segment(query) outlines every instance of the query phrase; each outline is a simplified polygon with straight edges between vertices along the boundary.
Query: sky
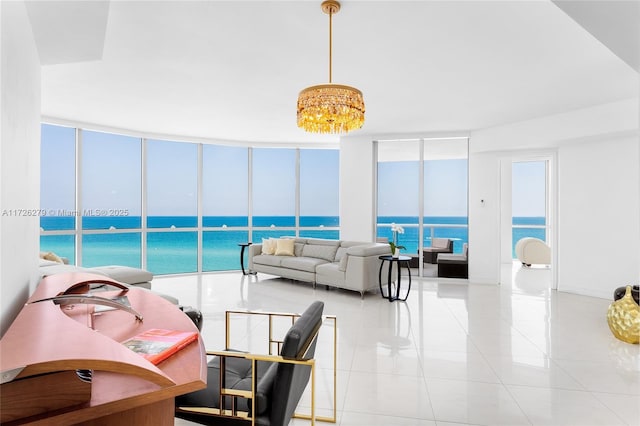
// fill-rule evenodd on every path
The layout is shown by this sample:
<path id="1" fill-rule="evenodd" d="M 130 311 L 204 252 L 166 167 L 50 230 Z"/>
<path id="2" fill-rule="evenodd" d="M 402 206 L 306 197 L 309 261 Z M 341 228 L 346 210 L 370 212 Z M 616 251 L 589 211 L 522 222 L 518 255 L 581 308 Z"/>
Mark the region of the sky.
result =
<path id="1" fill-rule="evenodd" d="M 126 209 L 131 216 L 140 215 L 142 150 L 139 138 L 83 130 L 81 189 L 84 209 Z M 193 216 L 197 215 L 197 144 L 149 140 L 147 146 L 147 207 L 149 215 L 164 216 L 180 215 Z M 214 145 L 203 145 L 203 211 L 205 216 L 247 216 L 249 203 L 246 189 L 248 184 L 248 149 L 241 147 Z M 256 216 L 295 216 L 295 149 L 253 148 L 253 211 Z M 42 130 L 43 139 L 56 142 L 42 144 L 42 177 L 41 208 L 73 210 L 75 201 L 75 129 L 43 124 Z M 339 152 L 335 150 L 312 149 L 300 151 L 301 216 L 339 216 Z M 440 159 L 425 161 L 424 208 L 425 216 L 467 216 L 467 159 Z M 392 161 L 378 163 L 378 215 L 383 216 L 418 216 L 419 169 L 417 161 Z M 545 172 L 544 161 L 513 163 L 512 189 L 513 216 L 545 216 Z"/>
<path id="2" fill-rule="evenodd" d="M 512 216 L 518 217 L 531 216 L 544 217 L 546 213 L 546 161 L 523 161 L 512 163 Z"/>
<path id="3" fill-rule="evenodd" d="M 462 159 L 425 161 L 424 171 L 424 216 L 467 216 L 467 159 Z M 419 216 L 419 161 L 395 161 L 393 162 L 381 162 L 378 166 L 378 215 L 383 216 Z"/>
<path id="4" fill-rule="evenodd" d="M 82 155 L 81 186 L 83 209 L 127 209 L 130 215 L 141 215 L 141 165 L 142 151 L 140 138 L 82 130 Z M 198 144 L 155 140 L 148 140 L 146 151 L 147 183 L 147 213 L 152 216 L 195 216 L 197 212 L 197 170 Z M 203 145 L 203 212 L 205 216 L 246 216 L 248 211 L 248 149 L 244 147 Z M 258 216 L 295 216 L 296 166 L 296 149 L 254 148 L 252 152 L 253 213 Z M 41 204 L 43 208 L 73 210 L 75 201 L 75 131 L 71 128 L 44 124 L 42 128 L 42 139 L 53 142 L 42 144 L 42 179 Z M 309 149 L 300 152 L 300 215 L 339 216 L 339 154 L 337 150 Z"/>

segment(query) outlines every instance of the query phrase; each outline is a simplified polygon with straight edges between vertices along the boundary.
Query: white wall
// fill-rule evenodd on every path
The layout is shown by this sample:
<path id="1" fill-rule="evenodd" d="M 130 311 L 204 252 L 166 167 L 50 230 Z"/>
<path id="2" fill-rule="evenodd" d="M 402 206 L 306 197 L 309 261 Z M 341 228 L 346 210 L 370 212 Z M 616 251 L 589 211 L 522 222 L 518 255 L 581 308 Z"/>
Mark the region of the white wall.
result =
<path id="1" fill-rule="evenodd" d="M 500 243 L 501 239 L 500 218 L 501 195 L 500 188 L 500 176 L 501 166 L 500 157 L 492 154 L 470 152 L 474 143 L 473 135 L 470 139 L 469 168 L 469 281 L 477 283 L 496 284 L 500 283 Z"/>
<path id="2" fill-rule="evenodd" d="M 637 285 L 640 272 L 638 257 L 640 250 L 640 201 L 638 194 L 640 190 L 639 153 L 638 137 L 606 138 L 601 141 L 566 145 L 559 149 L 559 187 L 560 197 L 558 278 L 560 290 L 611 299 L 614 288 L 627 285 Z"/>
<path id="3" fill-rule="evenodd" d="M 557 199 L 553 200 L 557 216 L 555 269 L 558 290 L 609 298 L 613 289 L 621 282 L 636 283 L 640 274 L 638 259 L 640 255 L 640 166 L 638 149 L 638 99 L 632 99 L 484 130 L 472 132 L 470 140 L 470 206 L 469 211 L 470 281 L 499 283 L 499 271 L 494 268 L 500 261 L 501 245 L 496 246 L 496 239 L 504 245 L 508 238 L 502 238 L 506 229 L 502 222 L 511 218 L 507 209 L 496 208 L 491 204 L 509 196 L 505 179 L 511 179 L 507 174 L 501 179 L 501 170 L 509 159 L 521 157 L 523 153 L 534 151 L 557 152 Z M 607 247 L 611 245 L 610 238 L 615 239 L 615 250 L 604 250 L 601 245 L 607 240 Z M 483 207 L 479 207 L 478 201 L 481 197 L 488 199 Z M 618 269 L 612 276 L 612 264 Z"/>
<path id="4" fill-rule="evenodd" d="M 473 142 L 470 145 L 470 152 L 499 152 L 538 149 L 556 147 L 565 142 L 571 142 L 581 140 L 597 139 L 605 135 L 622 134 L 632 132 L 638 132 L 638 97 L 624 100 L 526 121 L 471 132 Z"/>
<path id="5" fill-rule="evenodd" d="M 368 137 L 344 137 L 340 143 L 340 235 L 340 239 L 359 241 L 375 241 L 375 213 L 374 158 L 373 141 Z"/>
<path id="6" fill-rule="evenodd" d="M 511 157 L 501 159 L 500 164 L 500 231 L 501 235 L 500 242 L 500 260 L 502 264 L 508 263 L 512 263 L 512 220 L 513 214 L 512 210 L 513 202 L 512 190 L 513 168 L 513 161 Z"/>
<path id="7" fill-rule="evenodd" d="M 0 90 L 1 94 L 0 107 L 1 124 L 0 133 L 1 140 L 0 149 L 0 278 L 1 332 L 2 336 L 35 286 L 37 278 L 37 256 L 39 248 L 39 218 L 35 216 L 27 217 L 12 211 L 18 209 L 35 209 L 39 208 L 40 148 L 40 64 L 24 2 L 0 1 L 0 34 Z"/>

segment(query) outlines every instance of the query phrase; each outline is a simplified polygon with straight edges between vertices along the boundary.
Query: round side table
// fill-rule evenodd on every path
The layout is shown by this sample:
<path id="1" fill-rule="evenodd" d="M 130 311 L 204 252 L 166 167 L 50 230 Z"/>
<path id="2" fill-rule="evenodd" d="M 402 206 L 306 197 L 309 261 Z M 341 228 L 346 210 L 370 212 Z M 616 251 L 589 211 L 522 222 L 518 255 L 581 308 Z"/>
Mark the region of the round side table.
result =
<path id="1" fill-rule="evenodd" d="M 240 254 L 240 262 L 241 268 L 243 275 L 255 275 L 258 273 L 250 271 L 245 271 L 244 264 L 244 254 L 246 247 L 247 247 L 253 244 L 249 242 L 247 243 L 240 243 L 237 245 L 241 247 Z"/>
<path id="2" fill-rule="evenodd" d="M 400 300 L 405 301 L 407 300 L 411 287 L 411 277 L 410 262 L 412 258 L 409 256 L 401 256 L 395 257 L 391 255 L 383 255 L 378 257 L 381 261 L 379 272 L 379 286 L 382 297 L 386 298 L 391 302 Z M 405 265 L 408 272 L 408 288 L 405 297 L 400 299 L 401 281 L 401 265 Z M 385 262 L 389 262 L 389 265 L 387 277 L 387 295 L 384 294 L 382 282 L 382 272 Z M 394 264 L 397 264 L 397 281 L 395 295 L 392 294 L 391 284 L 392 272 Z"/>

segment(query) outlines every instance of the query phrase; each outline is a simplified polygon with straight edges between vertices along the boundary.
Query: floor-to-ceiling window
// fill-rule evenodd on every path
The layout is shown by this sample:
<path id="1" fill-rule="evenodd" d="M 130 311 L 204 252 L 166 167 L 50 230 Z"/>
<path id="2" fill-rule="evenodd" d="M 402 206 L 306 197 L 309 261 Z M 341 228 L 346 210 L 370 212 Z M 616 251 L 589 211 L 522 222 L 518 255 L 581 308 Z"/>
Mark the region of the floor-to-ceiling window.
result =
<path id="1" fill-rule="evenodd" d="M 146 234 L 147 262 L 146 268 L 158 274 L 198 272 L 198 200 L 197 196 L 198 180 L 198 144 L 153 140 L 146 140 L 146 192 L 147 226 L 150 231 Z"/>
<path id="2" fill-rule="evenodd" d="M 447 238 L 453 240 L 455 253 L 461 252 L 463 245 L 468 242 L 468 139 L 464 137 L 452 138 L 397 140 L 377 140 L 377 238 L 383 240 L 392 238 L 391 226 L 395 223 L 403 228 L 404 233 L 398 236 L 400 245 L 405 247 L 404 253 L 417 255 L 422 247 L 429 247 L 433 238 Z"/>
<path id="3" fill-rule="evenodd" d="M 253 148 L 252 153 L 252 202 L 253 240 L 260 242 L 262 238 L 269 238 L 295 235 L 296 221 L 296 191 L 297 179 L 296 175 L 297 163 L 296 149 Z"/>
<path id="4" fill-rule="evenodd" d="M 75 263 L 75 237 L 72 232 L 75 228 L 78 215 L 75 202 L 76 196 L 76 169 L 75 165 L 76 147 L 76 129 L 68 127 L 56 126 L 44 124 L 41 130 L 42 137 L 41 150 L 41 174 L 40 197 L 40 229 L 48 234 L 40 236 L 40 245 L 43 250 L 50 251 L 68 259 L 70 263 Z"/>
<path id="5" fill-rule="evenodd" d="M 463 244 L 468 242 L 468 145 L 466 137 L 461 139 L 429 139 L 424 141 L 424 231 L 423 246 L 429 247 L 433 238 L 447 238 L 453 240 L 453 253 L 462 253 Z"/>
<path id="6" fill-rule="evenodd" d="M 131 136 L 42 124 L 41 185 L 41 208 L 46 214 L 41 215 L 41 250 L 54 252 L 81 266 L 115 264 L 145 268 L 156 274 L 183 273 L 240 269 L 238 244 L 270 237 L 298 235 L 338 239 L 338 170 L 339 158 L 338 149 L 253 148 L 236 144 L 220 145 L 145 139 Z"/>
<path id="7" fill-rule="evenodd" d="M 339 239 L 339 154 L 338 150 L 318 149 L 303 149 L 299 151 L 300 213 L 300 237 L 309 237 L 333 239 Z"/>
<path id="8" fill-rule="evenodd" d="M 403 246 L 403 251 L 417 254 L 420 238 L 420 174 L 421 140 L 412 140 L 408 141 L 380 141 L 377 145 L 377 238 L 392 241 L 392 224 L 400 226 L 404 232 L 397 236 L 398 245 Z"/>
<path id="9" fill-rule="evenodd" d="M 109 133 L 82 130 L 79 134 L 80 144 L 80 174 L 79 184 L 81 196 L 78 202 L 80 213 L 75 220 L 81 221 L 82 241 L 80 254 L 82 265 L 90 267 L 95 266 L 116 264 L 135 267 L 141 267 L 141 157 L 141 139 L 133 137 Z M 43 164 L 48 159 L 42 158 Z"/>
<path id="10" fill-rule="evenodd" d="M 533 160 L 531 161 L 516 161 L 512 163 L 512 257 L 516 259 L 515 246 L 520 239 L 527 237 L 533 237 L 548 242 L 547 212 L 548 208 L 547 197 L 548 179 L 548 160 Z"/>
<path id="11" fill-rule="evenodd" d="M 214 145 L 203 145 L 202 191 L 203 239 L 203 271 L 211 271 L 235 269 L 238 267 L 238 244 L 250 241 L 248 228 L 249 222 L 249 158 L 249 148 L 241 147 Z"/>

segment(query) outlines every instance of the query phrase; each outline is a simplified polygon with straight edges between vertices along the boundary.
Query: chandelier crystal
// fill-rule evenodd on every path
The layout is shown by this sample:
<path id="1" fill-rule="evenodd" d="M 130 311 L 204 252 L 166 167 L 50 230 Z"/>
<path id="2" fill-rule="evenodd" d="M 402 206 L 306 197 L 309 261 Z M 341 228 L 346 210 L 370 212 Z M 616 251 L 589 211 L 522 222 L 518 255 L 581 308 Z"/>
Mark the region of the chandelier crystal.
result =
<path id="1" fill-rule="evenodd" d="M 364 121 L 365 107 L 362 92 L 354 87 L 332 83 L 332 16 L 340 10 L 340 3 L 334 0 L 325 0 L 322 4 L 322 10 L 329 15 L 329 83 L 309 87 L 302 90 L 299 95 L 297 105 L 297 126 L 308 132 L 319 133 L 344 133 L 363 127 Z"/>

